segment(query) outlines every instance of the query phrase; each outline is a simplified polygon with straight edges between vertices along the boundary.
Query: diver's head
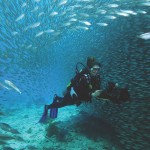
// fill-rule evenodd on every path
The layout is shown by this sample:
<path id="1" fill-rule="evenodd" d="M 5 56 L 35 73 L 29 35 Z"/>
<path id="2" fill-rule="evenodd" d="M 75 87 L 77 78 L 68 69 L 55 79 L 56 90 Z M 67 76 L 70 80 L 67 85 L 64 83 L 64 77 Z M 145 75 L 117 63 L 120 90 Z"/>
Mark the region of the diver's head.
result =
<path id="1" fill-rule="evenodd" d="M 90 72 L 91 76 L 95 76 L 99 75 L 100 71 L 100 65 L 97 61 L 90 69 Z"/>
<path id="2" fill-rule="evenodd" d="M 101 64 L 100 63 L 96 61 L 95 57 L 88 57 L 87 60 L 87 65 L 90 71 L 91 76 L 94 76 L 99 75 L 100 71 Z"/>

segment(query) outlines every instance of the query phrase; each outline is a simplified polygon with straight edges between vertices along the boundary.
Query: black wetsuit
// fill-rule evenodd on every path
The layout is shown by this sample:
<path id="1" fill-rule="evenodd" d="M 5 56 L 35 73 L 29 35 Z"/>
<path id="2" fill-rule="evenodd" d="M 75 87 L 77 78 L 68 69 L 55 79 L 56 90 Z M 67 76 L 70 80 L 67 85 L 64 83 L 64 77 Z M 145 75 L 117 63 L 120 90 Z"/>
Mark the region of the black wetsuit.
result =
<path id="1" fill-rule="evenodd" d="M 91 77 L 89 71 L 87 70 L 83 70 L 76 74 L 76 75 L 71 81 L 68 85 L 67 88 L 66 92 L 64 96 L 64 97 L 55 96 L 54 99 L 53 103 L 49 105 L 48 106 L 49 110 L 51 108 L 58 108 L 70 105 L 72 105 L 76 104 L 78 107 L 83 101 L 86 102 L 91 102 L 92 97 L 91 94 L 96 90 L 100 90 L 100 82 L 101 84 L 100 76 L 98 75 L 95 77 Z M 73 94 L 72 92 L 73 90 Z"/>

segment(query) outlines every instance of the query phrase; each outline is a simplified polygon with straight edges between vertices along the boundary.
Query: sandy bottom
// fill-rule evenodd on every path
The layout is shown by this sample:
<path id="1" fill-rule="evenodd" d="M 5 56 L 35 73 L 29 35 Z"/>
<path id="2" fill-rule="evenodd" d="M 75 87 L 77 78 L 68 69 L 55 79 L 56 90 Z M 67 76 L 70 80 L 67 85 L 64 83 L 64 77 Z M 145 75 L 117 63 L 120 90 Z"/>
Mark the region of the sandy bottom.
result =
<path id="1" fill-rule="evenodd" d="M 15 110 L 15 111 L 0 117 L 0 122 L 9 124 L 12 128 L 17 130 L 21 134 L 16 134 L 9 131 L 5 131 L 0 128 L 0 134 L 13 137 L 14 139 L 5 138 L 1 138 L 0 149 L 3 150 L 14 150 L 12 149 L 19 150 L 118 150 L 117 146 L 114 142 L 114 137 L 112 131 L 108 125 L 102 121 L 97 120 L 95 117 L 87 116 L 84 112 L 80 112 L 76 106 L 71 106 L 59 109 L 58 119 L 49 119 L 46 124 L 41 124 L 37 123 L 43 111 L 42 107 L 36 108 L 38 107 L 27 108 L 20 110 Z M 5 142 L 6 143 L 2 143 L 2 141 Z"/>

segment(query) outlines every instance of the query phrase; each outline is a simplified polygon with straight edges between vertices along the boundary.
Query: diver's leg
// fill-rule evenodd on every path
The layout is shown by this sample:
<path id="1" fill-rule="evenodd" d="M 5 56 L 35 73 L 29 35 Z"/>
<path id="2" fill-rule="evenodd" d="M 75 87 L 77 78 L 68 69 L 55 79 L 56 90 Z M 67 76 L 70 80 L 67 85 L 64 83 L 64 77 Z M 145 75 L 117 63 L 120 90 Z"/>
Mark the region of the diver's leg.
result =
<path id="1" fill-rule="evenodd" d="M 65 106 L 72 105 L 76 104 L 74 100 L 71 96 L 69 92 L 68 95 L 67 93 L 64 97 L 60 97 L 56 95 L 54 97 L 53 103 L 49 105 L 45 105 L 45 109 L 47 109 L 47 110 L 51 108 L 60 108 Z"/>

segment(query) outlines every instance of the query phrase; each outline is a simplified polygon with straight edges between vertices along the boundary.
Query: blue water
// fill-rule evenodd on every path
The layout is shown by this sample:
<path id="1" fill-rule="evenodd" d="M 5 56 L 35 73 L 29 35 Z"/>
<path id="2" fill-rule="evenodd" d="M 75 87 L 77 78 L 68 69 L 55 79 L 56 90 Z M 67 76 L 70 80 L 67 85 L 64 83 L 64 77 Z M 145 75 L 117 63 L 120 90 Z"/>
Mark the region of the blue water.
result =
<path id="1" fill-rule="evenodd" d="M 22 147 L 18 141 L 18 147 L 12 144 L 10 140 L 0 140 L 0 145 L 3 149 L 7 146 L 19 150 L 24 149 L 25 145 L 28 145 L 28 140 L 39 134 L 36 132 L 42 128 L 40 133 L 43 137 L 40 145 L 32 141 L 27 149 L 42 149 L 41 146 L 46 140 L 44 138 L 46 125 L 38 127 L 30 133 L 31 137 L 27 137 L 25 133 L 40 118 L 44 104 L 48 104 L 52 102 L 54 93 L 61 95 L 70 80 L 75 74 L 76 63 L 81 62 L 85 64 L 87 56 L 94 56 L 102 63 L 104 78 L 102 85 L 103 88 L 108 80 L 112 80 L 119 83 L 120 86 L 128 85 L 133 99 L 142 99 L 150 97 L 149 91 L 150 55 L 149 51 L 150 43 L 149 8 L 150 4 L 150 0 L 136 0 L 132 1 L 128 0 L 29 0 L 25 1 L 21 0 L 0 0 L 0 115 L 1 121 L 16 127 L 19 131 L 24 128 L 20 137 L 26 136 L 23 145 Z M 65 149 L 70 150 L 71 148 L 76 150 L 81 149 L 119 149 L 119 145 L 115 142 L 114 146 L 108 146 L 98 145 L 99 139 L 87 148 L 86 144 L 91 144 L 93 139 L 89 138 L 90 134 L 80 137 L 86 130 L 83 131 L 85 121 L 80 123 L 80 127 L 78 131 L 74 131 L 71 135 L 70 131 L 65 128 L 57 137 L 67 139 L 61 135 L 70 134 L 73 139 L 65 143 L 70 143 L 69 145 L 65 144 L 61 147 L 60 141 L 56 138 L 52 138 L 52 143 L 59 142 L 52 148 L 57 149 Z M 62 109 L 63 118 L 60 114 L 60 121 L 70 118 L 68 113 L 78 114 L 77 108 L 71 107 L 72 110 Z M 24 122 L 30 121 L 32 117 L 32 122 L 29 127 L 24 123 L 23 127 L 20 126 L 21 119 L 15 123 L 14 119 L 20 118 L 20 115 L 24 116 Z M 132 149 L 130 145 L 134 144 L 128 143 L 123 145 L 123 149 Z M 64 128 L 63 125 L 56 124 L 56 132 L 60 128 Z M 83 146 L 74 147 L 70 147 L 73 142 Z M 145 116 L 144 111 L 140 111 L 143 119 Z M 74 137 L 81 139 L 78 141 L 73 141 Z M 79 118 L 73 120 L 74 124 Z M 106 134 L 104 133 L 100 130 L 99 134 Z M 7 134 L 2 129 L 2 134 Z M 95 118 L 95 124 L 99 122 Z M 63 124 L 68 124 L 68 120 Z M 133 148 L 140 149 L 138 146 Z M 88 116 L 87 120 L 92 118 Z M 81 140 L 85 141 L 79 144 Z M 48 146 L 44 148 L 51 149 Z M 94 107 L 91 111 L 95 111 Z M 36 117 L 34 121 L 34 113 Z M 31 147 L 32 143 L 35 147 Z M 75 127 L 72 124 L 71 128 Z M 85 128 L 89 130 L 92 128 Z M 122 135 L 127 137 L 129 135 Z"/>

